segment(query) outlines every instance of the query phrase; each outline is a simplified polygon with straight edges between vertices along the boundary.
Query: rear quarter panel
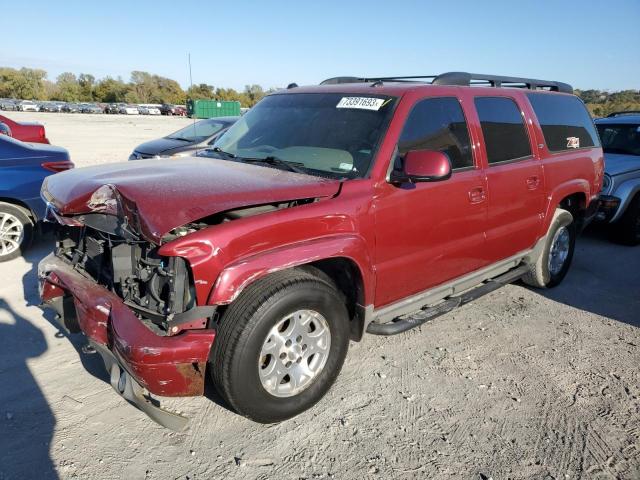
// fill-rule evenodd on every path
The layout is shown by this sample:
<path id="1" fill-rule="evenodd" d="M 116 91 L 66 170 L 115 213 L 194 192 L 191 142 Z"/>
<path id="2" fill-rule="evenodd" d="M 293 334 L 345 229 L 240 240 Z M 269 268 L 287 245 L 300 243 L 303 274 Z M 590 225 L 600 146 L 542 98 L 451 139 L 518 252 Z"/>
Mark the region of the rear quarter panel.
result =
<path id="1" fill-rule="evenodd" d="M 8 125 L 12 132 L 13 137 L 24 142 L 41 143 L 49 144 L 49 141 L 46 137 L 43 125 L 35 123 L 32 124 L 28 123 L 23 123 L 17 122 L 5 116 L 0 115 L 0 122 L 5 123 Z M 42 130 L 42 137 L 40 134 Z"/>
<path id="2" fill-rule="evenodd" d="M 20 157 L 14 154 L 8 159 L 0 150 L 0 200 L 10 201 L 16 201 L 29 207 L 38 219 L 43 217 L 45 205 L 40 196 L 40 191 L 43 180 L 53 173 L 42 168 L 41 164 L 46 161 L 65 160 L 69 158 L 63 158 L 51 157 L 46 155 L 38 156 L 33 155 Z"/>
<path id="3" fill-rule="evenodd" d="M 534 146 L 538 156 L 542 161 L 547 198 L 544 214 L 544 221 L 539 237 L 543 236 L 547 232 L 555 210 L 560 202 L 567 196 L 577 193 L 584 195 L 585 207 L 592 201 L 597 200 L 602 184 L 604 173 L 604 157 L 602 148 L 598 147 L 574 149 L 558 152 L 551 152 L 548 147 L 534 110 L 526 96 L 522 95 L 522 102 L 527 104 L 528 113 L 533 122 L 532 126 L 535 136 Z M 550 93 L 550 95 L 564 95 L 559 93 Z"/>

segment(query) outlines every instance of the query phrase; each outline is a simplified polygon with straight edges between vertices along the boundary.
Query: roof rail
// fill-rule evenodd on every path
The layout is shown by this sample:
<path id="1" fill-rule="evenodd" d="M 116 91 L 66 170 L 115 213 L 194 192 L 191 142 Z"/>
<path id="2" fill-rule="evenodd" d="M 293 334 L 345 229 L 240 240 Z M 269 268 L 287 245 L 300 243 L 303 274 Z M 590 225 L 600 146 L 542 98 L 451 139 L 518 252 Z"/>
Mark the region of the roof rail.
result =
<path id="1" fill-rule="evenodd" d="M 505 87 L 524 88 L 533 90 L 540 89 L 547 89 L 551 91 L 566 93 L 573 93 L 573 86 L 562 82 L 534 79 L 522 77 L 514 77 L 472 73 L 464 72 L 447 72 L 439 75 L 401 76 L 379 77 L 360 77 L 348 76 L 334 77 L 321 82 L 321 85 L 351 83 L 364 83 L 385 81 L 394 82 L 422 82 L 437 85 L 480 86 L 488 86 L 498 88 Z"/>
<path id="2" fill-rule="evenodd" d="M 628 111 L 621 111 L 613 112 L 607 115 L 607 118 L 612 117 L 627 115 L 633 115 L 640 114 L 640 111 L 636 110 L 630 110 Z"/>

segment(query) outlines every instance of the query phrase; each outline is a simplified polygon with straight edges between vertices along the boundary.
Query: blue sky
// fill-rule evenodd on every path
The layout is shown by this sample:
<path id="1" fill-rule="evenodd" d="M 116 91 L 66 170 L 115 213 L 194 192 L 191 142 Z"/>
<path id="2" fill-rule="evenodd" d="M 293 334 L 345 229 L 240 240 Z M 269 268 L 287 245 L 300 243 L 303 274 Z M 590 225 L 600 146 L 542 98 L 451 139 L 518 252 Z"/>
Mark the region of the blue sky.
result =
<path id="1" fill-rule="evenodd" d="M 453 70 L 523 76 L 565 81 L 577 88 L 620 89 L 640 89 L 640 0 L 579 1 L 567 0 L 524 2 L 495 0 L 421 1 L 400 0 L 336 1 L 185 1 L 110 0 L 105 2 L 32 0 L 19 2 L 3 1 L 0 58 L 1 66 L 44 68 L 52 79 L 64 71 L 91 73 L 98 77 L 121 76 L 128 81 L 131 70 L 143 70 L 173 78 L 188 87 L 187 53 L 191 52 L 194 82 L 240 89 L 249 82 L 272 88 L 290 83 L 312 84 L 335 75 L 365 75 L 369 76 L 433 74 Z"/>

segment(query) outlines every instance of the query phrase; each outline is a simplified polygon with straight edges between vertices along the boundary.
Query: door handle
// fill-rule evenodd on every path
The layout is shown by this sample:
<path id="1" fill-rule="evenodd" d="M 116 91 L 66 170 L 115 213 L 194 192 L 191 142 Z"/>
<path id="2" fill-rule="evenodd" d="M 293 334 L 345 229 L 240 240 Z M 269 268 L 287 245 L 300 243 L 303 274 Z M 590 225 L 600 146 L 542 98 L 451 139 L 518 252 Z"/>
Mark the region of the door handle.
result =
<path id="1" fill-rule="evenodd" d="M 537 189 L 540 183 L 540 178 L 537 176 L 531 176 L 526 179 L 527 188 L 530 190 L 534 190 Z"/>
<path id="2" fill-rule="evenodd" d="M 483 187 L 476 187 L 469 191 L 468 194 L 470 203 L 475 204 L 481 203 L 485 201 L 486 199 L 486 195 L 485 191 Z"/>

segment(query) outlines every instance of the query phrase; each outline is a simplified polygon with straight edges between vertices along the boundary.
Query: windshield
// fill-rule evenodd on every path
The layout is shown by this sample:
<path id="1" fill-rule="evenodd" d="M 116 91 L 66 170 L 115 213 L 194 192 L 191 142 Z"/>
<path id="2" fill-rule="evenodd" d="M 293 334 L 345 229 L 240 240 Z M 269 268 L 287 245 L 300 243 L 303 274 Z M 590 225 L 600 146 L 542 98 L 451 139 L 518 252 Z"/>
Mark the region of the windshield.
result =
<path id="1" fill-rule="evenodd" d="M 239 159 L 276 159 L 303 169 L 309 173 L 341 178 L 360 178 L 367 174 L 378 144 L 385 131 L 395 103 L 395 98 L 381 95 L 351 95 L 336 93 L 278 94 L 266 97 L 236 122 L 214 145 L 216 149 Z"/>
<path id="2" fill-rule="evenodd" d="M 193 142 L 201 142 L 214 135 L 225 127 L 225 123 L 207 120 L 206 120 L 204 121 L 200 121 L 190 125 L 167 136 L 166 138 L 182 140 Z"/>
<path id="3" fill-rule="evenodd" d="M 597 128 L 602 142 L 602 146 L 605 153 L 625 154 L 630 155 L 640 156 L 640 125 L 636 124 L 598 124 Z"/>

